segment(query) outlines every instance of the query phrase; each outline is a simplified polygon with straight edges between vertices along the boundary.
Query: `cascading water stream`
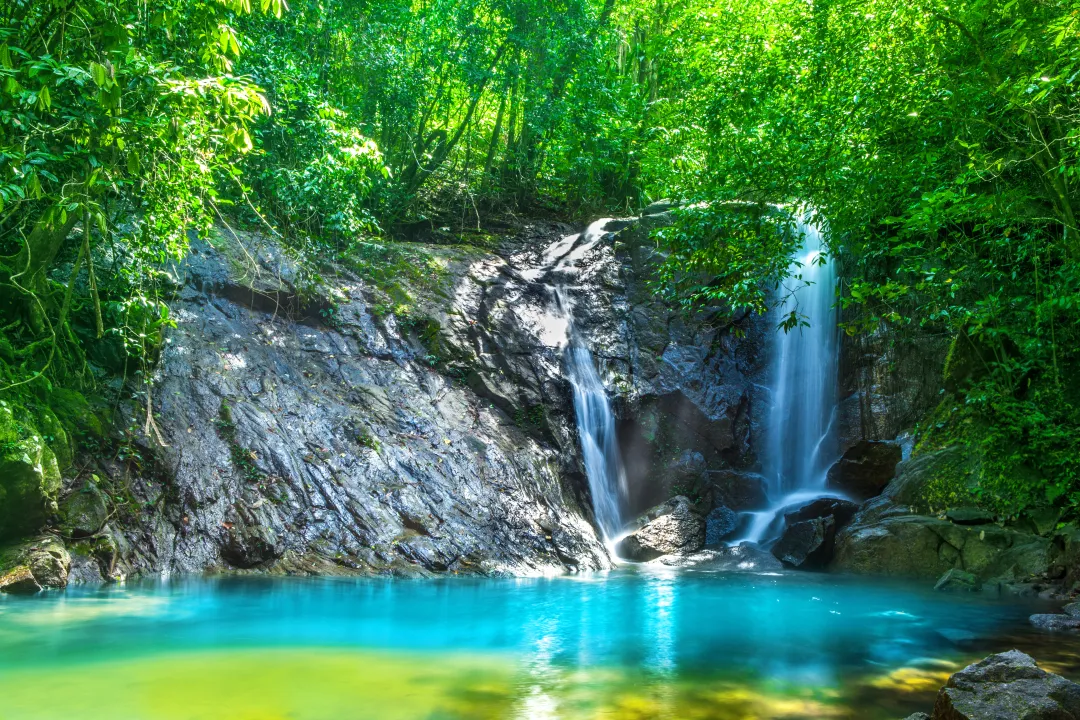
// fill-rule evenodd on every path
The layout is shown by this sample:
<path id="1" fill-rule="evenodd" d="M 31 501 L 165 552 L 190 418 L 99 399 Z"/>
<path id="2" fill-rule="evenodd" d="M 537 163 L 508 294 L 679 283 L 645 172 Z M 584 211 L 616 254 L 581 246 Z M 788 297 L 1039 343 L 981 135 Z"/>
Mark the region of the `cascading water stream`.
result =
<path id="1" fill-rule="evenodd" d="M 571 344 L 566 350 L 566 363 L 569 378 L 573 387 L 576 418 L 586 471 L 594 504 L 594 512 L 605 541 L 610 543 L 619 533 L 622 527 L 622 505 L 627 494 L 627 481 L 615 430 L 614 414 L 605 389 L 598 374 L 590 351 L 584 346 Z"/>
<path id="2" fill-rule="evenodd" d="M 805 240 L 793 261 L 801 265 L 799 286 L 785 298 L 778 310 L 780 318 L 794 311 L 805 319 L 810 325 L 776 333 L 773 349 L 772 403 L 763 469 L 769 483 L 770 508 L 752 515 L 742 540 L 758 543 L 770 540 L 769 533 L 775 527 L 778 514 L 791 506 L 835 493 L 826 493 L 826 472 L 836 456 L 837 444 L 834 426 L 837 412 L 838 328 L 835 304 L 836 273 L 832 263 L 824 257 L 822 230 L 811 222 L 799 221 L 798 228 Z"/>
<path id="3" fill-rule="evenodd" d="M 565 330 L 565 360 L 567 375 L 572 385 L 577 426 L 596 519 L 604 539 L 610 546 L 622 529 L 622 515 L 628 494 L 627 479 L 617 438 L 613 409 L 591 353 L 574 329 L 571 285 L 580 272 L 578 264 L 603 237 L 609 218 L 593 222 L 581 235 L 567 237 L 554 244 L 544 255 L 546 267 L 540 271 L 552 284 L 556 316 Z"/>

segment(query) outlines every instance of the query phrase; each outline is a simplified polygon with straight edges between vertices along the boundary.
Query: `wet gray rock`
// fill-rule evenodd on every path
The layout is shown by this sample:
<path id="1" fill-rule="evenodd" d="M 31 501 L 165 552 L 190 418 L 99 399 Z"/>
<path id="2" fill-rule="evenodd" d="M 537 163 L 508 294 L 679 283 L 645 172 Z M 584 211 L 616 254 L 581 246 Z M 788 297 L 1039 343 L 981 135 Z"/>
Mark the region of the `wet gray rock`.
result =
<path id="1" fill-rule="evenodd" d="M 615 547 L 616 554 L 621 558 L 634 561 L 646 561 L 670 554 L 689 554 L 701 549 L 705 541 L 705 522 L 693 509 L 688 499 L 684 497 L 677 497 L 670 504 L 666 512 L 661 513 L 621 540 Z"/>
<path id="2" fill-rule="evenodd" d="M 715 548 L 706 548 L 690 554 L 666 555 L 654 560 L 651 564 L 707 571 L 724 572 L 778 572 L 783 570 L 784 566 L 777 558 L 765 551 L 748 544 L 743 544 L 738 546 Z"/>
<path id="3" fill-rule="evenodd" d="M 862 440 L 856 443 L 845 452 L 841 458 L 829 469 L 826 482 L 829 489 L 843 494 L 854 500 L 862 501 L 879 495 L 894 477 L 896 467 L 902 458 L 901 446 L 891 443 Z"/>
<path id="4" fill-rule="evenodd" d="M 931 720 L 931 716 L 925 713 L 920 712 L 909 715 L 905 720 Z"/>
<path id="5" fill-rule="evenodd" d="M 1080 619 L 1080 602 L 1073 602 L 1066 605 L 1061 609 L 1063 613 L 1072 617 Z"/>
<path id="6" fill-rule="evenodd" d="M 835 540 L 836 522 L 832 516 L 794 523 L 787 527 L 779 541 L 772 547 L 772 554 L 785 564 L 793 567 L 807 569 L 819 569 L 825 567 L 831 559 Z"/>
<path id="7" fill-rule="evenodd" d="M 738 517 L 736 513 L 728 508 L 721 506 L 710 511 L 706 518 L 706 529 L 705 542 L 707 546 L 717 545 L 730 535 L 738 526 Z"/>
<path id="8" fill-rule="evenodd" d="M 223 571 L 424 575 L 434 573 L 522 574 L 607 568 L 610 561 L 595 528 L 558 328 L 552 288 L 565 275 L 577 334 L 594 352 L 598 372 L 614 401 L 632 489 L 630 512 L 685 491 L 708 510 L 722 470 L 752 466 L 763 409 L 760 382 L 769 323 L 749 315 L 716 324 L 713 310 L 693 318 L 655 296 L 647 284 L 656 256 L 648 229 L 672 221 L 669 212 L 657 212 L 644 221 L 610 220 L 595 241 L 569 237 L 574 228 L 541 222 L 506 240 L 499 252 L 430 245 L 441 267 L 424 287 L 413 289 L 408 315 L 387 314 L 377 287 L 343 267 L 326 269 L 322 287 L 297 291 L 298 268 L 271 241 L 249 234 L 192 243 L 192 254 L 174 273 L 179 293 L 171 308 L 178 327 L 170 331 L 155 377 L 152 428 L 140 440 L 144 466 L 137 472 L 107 460 L 96 468 L 106 482 L 128 479 L 137 504 L 134 520 L 106 530 L 116 550 L 111 572 L 121 575 Z M 724 486 L 734 509 L 765 503 L 760 477 Z M 146 415 L 144 406 L 121 407 L 122 427 Z M 701 537 L 680 545 L 684 550 L 704 542 L 704 521 L 697 517 Z M 79 560 L 77 577 L 93 576 L 93 564 Z M 573 277 L 555 266 L 572 254 Z M 673 526 L 676 537 L 697 538 L 697 533 Z"/>
<path id="9" fill-rule="evenodd" d="M 1043 670 L 1037 666 L 1033 658 L 1016 650 L 991 656 L 952 675 L 939 694 L 931 718 L 935 720 L 1067 720 L 1080 718 L 1080 685 Z"/>
<path id="10" fill-rule="evenodd" d="M 1080 618 L 1067 614 L 1035 614 L 1030 616 L 1029 620 L 1032 625 L 1043 630 L 1054 631 L 1068 631 L 1073 632 L 1080 631 Z"/>
<path id="11" fill-rule="evenodd" d="M 935 585 L 935 590 L 946 592 L 977 592 L 981 590 L 982 584 L 978 577 L 973 574 L 954 568 L 941 576 Z"/>

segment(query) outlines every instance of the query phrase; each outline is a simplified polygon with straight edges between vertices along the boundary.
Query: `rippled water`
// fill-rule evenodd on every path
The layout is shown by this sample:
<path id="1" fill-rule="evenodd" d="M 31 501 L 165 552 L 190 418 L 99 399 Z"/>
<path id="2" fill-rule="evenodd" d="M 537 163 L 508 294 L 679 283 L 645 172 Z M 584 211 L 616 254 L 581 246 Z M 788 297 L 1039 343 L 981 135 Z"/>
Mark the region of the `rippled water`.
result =
<path id="1" fill-rule="evenodd" d="M 1076 678 L 1080 663 L 1075 639 L 1037 633 L 1026 624 L 1026 615 L 1044 608 L 1038 604 L 962 598 L 835 577 L 803 574 L 729 575 L 628 569 L 605 575 L 552 579 L 435 581 L 238 578 L 139 584 L 97 590 L 77 589 L 30 598 L 0 596 L 0 720 L 55 718 L 285 720 L 533 718 L 900 718 L 931 705 L 938 688 L 957 667 L 994 651 L 1020 646 L 1048 668 Z"/>

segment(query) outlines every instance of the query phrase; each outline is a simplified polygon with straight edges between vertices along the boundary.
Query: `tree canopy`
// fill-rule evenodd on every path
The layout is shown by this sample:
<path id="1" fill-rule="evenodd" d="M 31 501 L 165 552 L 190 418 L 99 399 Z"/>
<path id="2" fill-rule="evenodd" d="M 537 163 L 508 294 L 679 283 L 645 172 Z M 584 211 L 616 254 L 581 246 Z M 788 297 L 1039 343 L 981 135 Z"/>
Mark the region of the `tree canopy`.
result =
<path id="1" fill-rule="evenodd" d="M 939 335 L 951 342 L 941 407 L 921 428 L 923 443 L 970 443 L 984 460 L 981 484 L 942 486 L 942 502 L 974 500 L 1005 509 L 1046 502 L 1080 503 L 1080 391 L 1076 382 L 1080 336 L 1080 227 L 1076 224 L 1080 114 L 1080 0 L 562 0 L 147 0 L 9 0 L 0 11 L 0 218 L 1 392 L 48 393 L 53 386 L 88 387 L 107 358 L 150 358 L 167 317 L 168 263 L 183 256 L 191 233 L 206 232 L 214 222 L 260 225 L 310 253 L 345 253 L 415 222 L 459 225 L 502 213 L 629 213 L 662 196 L 680 201 L 679 222 L 655 235 L 667 259 L 656 271 L 655 288 L 687 306 L 768 311 L 793 268 L 788 260 L 796 243 L 789 216 L 731 212 L 747 202 L 811 208 L 826 228 L 831 255 L 842 264 L 844 327 L 852 335 Z"/>

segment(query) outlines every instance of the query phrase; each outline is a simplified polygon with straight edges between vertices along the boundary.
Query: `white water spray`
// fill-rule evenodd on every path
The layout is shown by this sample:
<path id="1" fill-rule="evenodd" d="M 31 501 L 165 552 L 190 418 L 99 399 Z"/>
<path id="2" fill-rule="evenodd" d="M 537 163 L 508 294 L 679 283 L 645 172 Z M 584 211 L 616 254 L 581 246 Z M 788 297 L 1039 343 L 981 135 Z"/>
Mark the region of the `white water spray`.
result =
<path id="1" fill-rule="evenodd" d="M 826 472 L 836 457 L 838 447 L 835 430 L 838 395 L 837 383 L 839 343 L 835 299 L 836 277 L 832 262 L 825 258 L 821 228 L 801 220 L 796 228 L 804 235 L 804 242 L 793 261 L 800 265 L 798 287 L 786 297 L 778 309 L 779 317 L 787 317 L 793 310 L 810 325 L 776 332 L 773 351 L 772 403 L 763 469 L 769 482 L 770 508 L 752 515 L 743 540 L 754 542 L 767 541 L 779 513 L 787 507 L 836 493 L 825 493 Z"/>
<path id="2" fill-rule="evenodd" d="M 627 479 L 617 438 L 614 412 L 590 350 L 576 333 L 574 328 L 571 289 L 580 274 L 579 264 L 602 239 L 610 219 L 601 219 L 593 223 L 581 234 L 568 236 L 555 243 L 544 253 L 541 267 L 534 272 L 535 279 L 543 277 L 551 286 L 555 304 L 551 325 L 565 328 L 565 359 L 567 375 L 572 385 L 578 432 L 597 523 L 606 542 L 611 545 L 622 529 L 624 511 L 628 495 Z"/>
<path id="3" fill-rule="evenodd" d="M 605 541 L 612 541 L 622 529 L 622 506 L 628 493 L 626 476 L 616 435 L 614 414 L 605 389 L 596 370 L 591 353 L 587 347 L 570 345 L 566 352 L 567 372 L 573 388 L 577 423 L 586 471 L 594 504 L 594 511 Z"/>

